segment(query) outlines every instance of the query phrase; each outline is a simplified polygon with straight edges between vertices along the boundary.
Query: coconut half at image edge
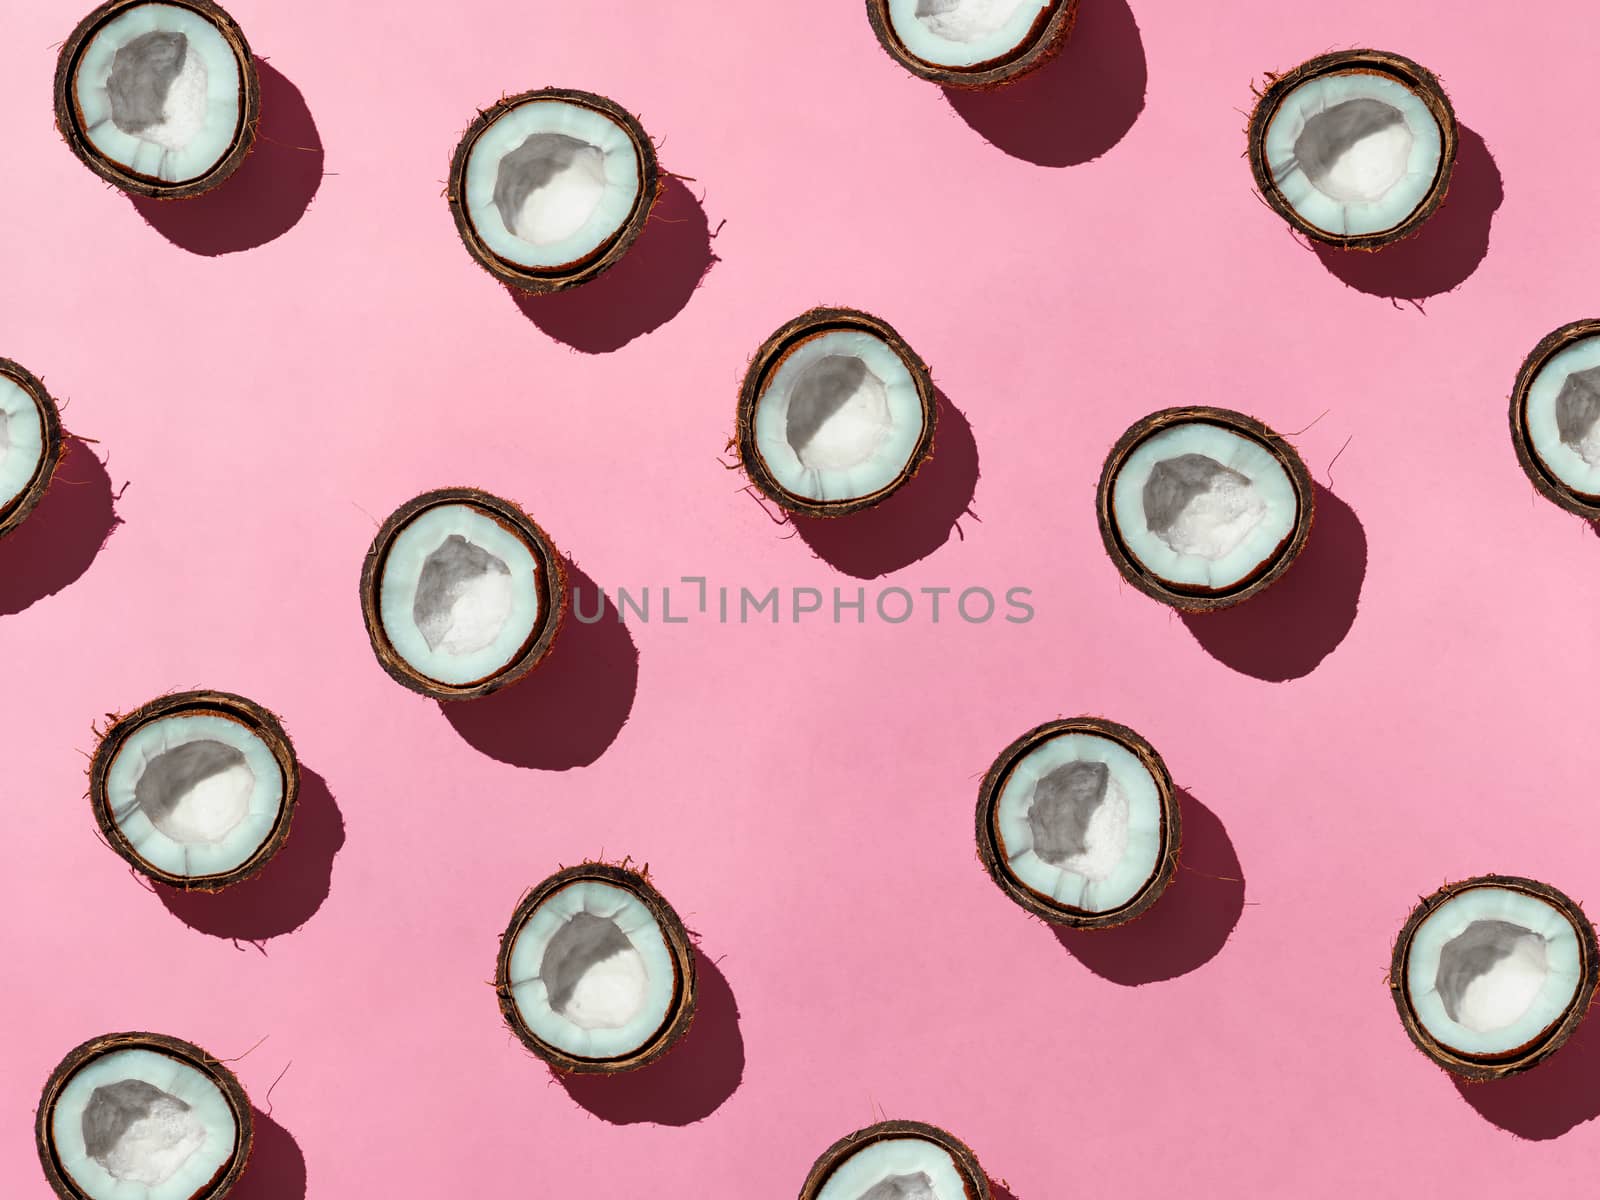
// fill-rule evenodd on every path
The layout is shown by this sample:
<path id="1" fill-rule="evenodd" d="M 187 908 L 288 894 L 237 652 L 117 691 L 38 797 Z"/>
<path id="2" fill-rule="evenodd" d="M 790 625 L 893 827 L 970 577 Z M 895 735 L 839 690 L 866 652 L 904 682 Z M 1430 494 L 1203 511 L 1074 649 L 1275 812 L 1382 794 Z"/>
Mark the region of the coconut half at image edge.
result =
<path id="1" fill-rule="evenodd" d="M 1312 530 L 1315 498 L 1311 475 L 1294 447 L 1264 424 L 1242 413 L 1208 406 L 1165 409 L 1137 422 L 1118 441 L 1105 460 L 1097 491 L 1097 516 L 1106 551 L 1126 580 L 1140 591 L 1183 612 L 1210 612 L 1240 603 L 1279 579 L 1301 552 Z"/>
<path id="2" fill-rule="evenodd" d="M 637 118 L 606 97 L 573 89 L 545 88 L 502 99 L 480 114 L 463 135 L 452 158 L 447 198 L 459 234 L 470 256 L 498 280 L 526 293 L 556 293 L 592 280 L 620 260 L 642 231 L 659 196 L 661 175 L 654 146 Z"/>
<path id="3" fill-rule="evenodd" d="M 1037 69 L 1059 54 L 1075 23 L 1079 0 L 867 0 L 867 17 L 882 47 L 903 67 L 919 77 L 949 87 L 978 90 L 997 88 Z"/>
<path id="4" fill-rule="evenodd" d="M 520 901 L 501 940 L 496 968 L 496 991 L 502 1016 L 524 1045 L 560 1073 L 613 1074 L 634 1070 L 657 1060 L 683 1039 L 693 1020 L 698 996 L 694 950 L 681 919 L 643 873 L 613 864 L 589 863 L 564 869 L 538 885 Z"/>
<path id="5" fill-rule="evenodd" d="M 100 1036 L 75 1048 L 52 1073 L 43 1090 L 36 1115 L 36 1146 L 47 1181 L 61 1200 L 219 1200 L 233 1188 L 247 1165 L 253 1145 L 253 1116 L 246 1093 L 228 1066 L 193 1044 L 161 1034 L 134 1032 Z"/>
<path id="6" fill-rule="evenodd" d="M 915 1121 L 895 1120 L 878 1123 L 839 1139 L 816 1160 L 799 1194 L 799 1200 L 992 1200 L 987 1177 L 973 1152 L 954 1135 L 933 1125 Z"/>
<path id="7" fill-rule="evenodd" d="M 1453 109 L 1436 76 L 1413 61 L 1389 52 L 1361 49 L 1318 56 L 1283 75 L 1272 75 L 1249 120 L 1248 154 L 1259 195 L 1291 226 L 1318 242 L 1344 249 L 1374 250 L 1414 234 L 1445 200 L 1457 153 L 1458 129 Z"/>
<path id="8" fill-rule="evenodd" d="M 1594 997 L 1600 966 L 1595 931 L 1575 901 L 1548 885 L 1522 877 L 1487 875 L 1447 885 L 1421 901 L 1402 928 L 1393 951 L 1388 985 L 1401 1020 L 1413 1043 L 1435 1063 L 1467 1081 L 1486 1081 L 1526 1071 L 1557 1051 L 1577 1029 Z"/>
<path id="9" fill-rule="evenodd" d="M 0 357 L 0 539 L 22 523 L 48 489 L 65 448 L 57 406 L 40 379 L 14 361 Z"/>
<path id="10" fill-rule="evenodd" d="M 843 516 L 878 504 L 908 482 L 932 455 L 938 407 L 929 368 L 893 328 L 878 318 L 855 309 L 818 307 L 792 319 L 764 342 L 748 366 L 739 391 L 734 444 L 747 477 L 760 491 L 789 513 L 818 517 Z"/>
<path id="11" fill-rule="evenodd" d="M 234 18 L 210 0 L 110 0 L 84 18 L 61 48 L 54 80 L 56 125 L 73 152 L 97 175 L 127 192 L 156 199 L 183 199 L 210 191 L 232 175 L 253 147 L 260 111 L 259 78 L 249 46 Z"/>
<path id="12" fill-rule="evenodd" d="M 1519 368 L 1510 402 L 1510 430 L 1518 461 L 1538 492 L 1560 507 L 1592 521 L 1600 520 L 1600 320 L 1586 319 L 1564 325 L 1541 340 Z"/>

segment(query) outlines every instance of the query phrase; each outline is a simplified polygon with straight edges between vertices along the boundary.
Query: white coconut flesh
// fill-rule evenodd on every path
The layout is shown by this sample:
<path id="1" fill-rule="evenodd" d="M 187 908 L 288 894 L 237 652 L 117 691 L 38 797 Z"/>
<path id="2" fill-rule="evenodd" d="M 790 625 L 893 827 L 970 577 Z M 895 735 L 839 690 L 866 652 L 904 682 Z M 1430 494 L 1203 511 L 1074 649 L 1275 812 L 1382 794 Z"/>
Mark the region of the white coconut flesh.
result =
<path id="1" fill-rule="evenodd" d="M 1560 1019 L 1578 993 L 1583 969 L 1581 946 L 1572 922 L 1553 904 L 1524 892 L 1494 886 L 1466 890 L 1440 904 L 1415 930 L 1407 957 L 1406 984 L 1414 1011 L 1423 1028 L 1438 1042 L 1464 1056 L 1495 1056 L 1530 1044 Z"/>
<path id="2" fill-rule="evenodd" d="M 563 100 L 541 99 L 524 102 L 501 115 L 480 134 L 469 153 L 465 170 L 465 201 L 470 221 L 487 247 L 502 260 L 531 269 L 553 269 L 581 261 L 598 251 L 623 228 L 641 198 L 641 171 L 638 152 L 627 129 L 603 112 Z"/>
<path id="3" fill-rule="evenodd" d="M 1431 191 L 1440 167 L 1444 139 L 1438 122 L 1419 96 L 1395 79 L 1363 70 L 1314 76 L 1284 96 L 1268 125 L 1263 149 L 1272 180 L 1287 203 L 1309 224 L 1332 234 L 1355 235 L 1380 233 L 1400 225 L 1421 205 Z"/>
<path id="4" fill-rule="evenodd" d="M 818 1194 L 817 1200 L 965 1200 L 968 1193 L 955 1159 L 942 1146 L 921 1138 L 908 1137 L 878 1140 L 853 1153 L 828 1176 Z"/>
<path id="5" fill-rule="evenodd" d="M 1538 370 L 1527 390 L 1525 423 L 1534 453 L 1553 476 L 1575 492 L 1589 496 L 1600 495 L 1600 336 L 1578 339 L 1549 358 Z"/>
<path id="6" fill-rule="evenodd" d="M 403 527 L 391 544 L 382 569 L 379 603 L 381 625 L 392 647 L 418 674 L 447 685 L 462 685 L 490 677 L 514 661 L 529 640 L 540 618 L 539 569 L 529 545 L 512 529 L 474 505 L 459 503 L 430 507 Z"/>
<path id="7" fill-rule="evenodd" d="M 8 375 L 0 374 L 0 509 L 15 500 L 29 485 L 37 473 L 45 451 L 44 424 L 39 408 L 32 395 Z"/>
<path id="8" fill-rule="evenodd" d="M 1065 732 L 1038 744 L 1011 768 L 996 803 L 994 823 L 1005 859 L 1013 875 L 1026 886 L 1062 905 L 1090 912 L 1106 912 L 1122 907 L 1139 895 L 1155 874 L 1162 855 L 1162 793 L 1146 766 L 1121 743 L 1089 732 Z"/>
<path id="9" fill-rule="evenodd" d="M 889 0 L 889 19 L 894 32 L 911 55 L 938 66 L 961 68 L 1008 57 L 1025 45 L 1042 13 L 1051 7 L 1051 0 Z"/>
<path id="10" fill-rule="evenodd" d="M 197 877 L 224 873 L 245 864 L 271 836 L 279 821 L 286 786 L 280 765 L 265 741 L 246 725 L 222 715 L 182 713 L 145 722 L 123 741 L 107 769 L 105 789 L 112 819 L 133 850 L 145 862 L 174 876 Z"/>
<path id="11" fill-rule="evenodd" d="M 1155 577 L 1179 586 L 1214 590 L 1229 587 L 1254 574 L 1278 549 L 1296 526 L 1299 502 L 1291 478 L 1279 459 L 1259 442 L 1218 425 L 1197 421 L 1174 425 L 1140 443 L 1124 461 L 1113 485 L 1112 514 L 1126 550 Z"/>
<path id="12" fill-rule="evenodd" d="M 57 1096 L 50 1131 L 62 1170 L 90 1200 L 186 1200 L 201 1190 L 233 1157 L 238 1129 L 233 1111 L 218 1085 L 198 1069 L 171 1056 L 144 1049 L 125 1049 L 96 1057 L 73 1075 Z"/>
<path id="13" fill-rule="evenodd" d="M 882 339 L 866 331 L 834 330 L 807 338 L 789 352 L 770 375 L 754 409 L 755 446 L 775 482 L 789 493 L 812 501 L 846 501 L 873 495 L 895 482 L 908 467 L 927 426 L 916 381 L 900 355 Z"/>
<path id="14" fill-rule="evenodd" d="M 86 138 L 101 155 L 132 173 L 174 184 L 202 178 L 225 157 L 237 139 L 243 80 L 235 51 L 212 23 L 191 9 L 150 2 L 130 8 L 101 27 L 89 39 L 77 65 L 72 88 Z"/>

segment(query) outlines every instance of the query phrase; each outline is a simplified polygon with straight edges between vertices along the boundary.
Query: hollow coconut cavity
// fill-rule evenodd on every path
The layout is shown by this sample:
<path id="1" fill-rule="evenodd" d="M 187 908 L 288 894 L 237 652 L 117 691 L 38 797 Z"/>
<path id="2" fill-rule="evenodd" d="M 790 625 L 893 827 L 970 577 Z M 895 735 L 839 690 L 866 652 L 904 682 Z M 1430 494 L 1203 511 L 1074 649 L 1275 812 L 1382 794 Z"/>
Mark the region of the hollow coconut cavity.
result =
<path id="1" fill-rule="evenodd" d="M 785 325 L 762 345 L 747 372 L 739 395 L 737 444 L 745 471 L 759 489 L 787 511 L 813 516 L 840 516 L 879 503 L 908 481 L 932 453 L 936 405 L 929 369 L 890 326 L 866 313 L 847 309 L 813 309 Z"/>
<path id="2" fill-rule="evenodd" d="M 1227 409 L 1167 409 L 1136 424 L 1116 443 L 1103 469 L 1098 496 L 1099 522 L 1108 553 L 1127 579 L 1145 593 L 1185 611 L 1204 611 L 1238 603 L 1280 577 L 1299 553 L 1310 532 L 1315 498 L 1309 472 L 1293 448 L 1260 422 Z"/>
<path id="3" fill-rule="evenodd" d="M 563 89 L 543 89 L 504 99 L 480 115 L 460 141 L 453 160 L 448 196 L 460 235 L 471 256 L 504 283 L 534 293 L 558 291 L 590 280 L 620 259 L 641 231 L 656 200 L 660 172 L 654 148 L 637 119 L 610 100 L 590 93 Z"/>
<path id="4" fill-rule="evenodd" d="M 913 74 L 947 86 L 978 89 L 998 87 L 1037 69 L 1062 49 L 1077 16 L 1078 0 L 867 0 L 868 18 L 881 44 L 892 57 Z"/>
<path id="5" fill-rule="evenodd" d="M 951 1134 L 934 1126 L 912 1121 L 887 1121 L 853 1133 L 831 1146 L 815 1163 L 800 1194 L 800 1200 L 990 1200 L 991 1192 L 985 1174 L 971 1150 Z"/>
<path id="6" fill-rule="evenodd" d="M 1359 50 L 1321 56 L 1273 79 L 1252 113 L 1249 130 L 1250 158 L 1258 189 L 1269 204 L 1296 228 L 1322 243 L 1353 249 L 1374 249 L 1414 233 L 1443 201 L 1454 166 L 1458 133 L 1453 109 L 1434 75 L 1410 60 L 1380 51 Z"/>
<path id="7" fill-rule="evenodd" d="M 1446 887 L 1424 900 L 1410 917 L 1395 948 L 1390 982 L 1403 1023 L 1416 1044 L 1437 1063 L 1469 1079 L 1494 1078 L 1527 1069 L 1554 1052 L 1568 1038 L 1590 1005 L 1600 967 L 1593 928 L 1575 903 L 1548 885 L 1514 877 L 1487 876 Z"/>
<path id="8" fill-rule="evenodd" d="M 696 990 L 694 959 L 686 930 L 674 911 L 641 874 L 619 867 L 590 864 L 562 871 L 538 886 L 519 906 L 502 940 L 497 969 L 497 989 L 503 1016 L 524 1044 L 560 1071 L 612 1073 L 640 1067 L 664 1054 L 686 1033 L 694 1013 Z"/>
<path id="9" fill-rule="evenodd" d="M 258 873 L 286 841 L 298 792 L 298 765 L 286 733 L 273 715 L 245 698 L 219 692 L 186 692 L 160 698 L 115 721 L 103 736 L 92 759 L 90 795 L 96 819 L 109 844 L 136 869 L 165 884 L 189 890 L 215 891 Z"/>
<path id="10" fill-rule="evenodd" d="M 252 146 L 259 113 L 259 82 L 252 55 L 238 26 L 224 10 L 207 0 L 110 0 L 84 19 L 61 49 L 56 78 L 57 124 L 74 152 L 97 174 L 128 192 L 162 198 L 183 198 L 212 189 L 233 173 Z"/>
<path id="11" fill-rule="evenodd" d="M 1600 519 L 1600 320 L 1586 319 L 1567 324 L 1543 338 L 1522 364 L 1513 390 L 1510 415 L 1513 444 L 1525 472 L 1541 493 L 1563 508 L 1591 520 Z"/>
<path id="12" fill-rule="evenodd" d="M 21 523 L 48 489 L 63 449 L 58 409 L 41 381 L 24 368 L 8 359 L 0 359 L 0 538 Z"/>
<path id="13" fill-rule="evenodd" d="M 1131 729 L 1102 719 L 1084 717 L 1050 722 L 1031 730 L 1005 749 L 985 776 L 977 805 L 978 855 L 999 887 L 1019 905 L 1053 923 L 1083 928 L 1114 927 L 1138 917 L 1160 897 L 1175 872 L 1181 840 L 1181 818 L 1170 776 L 1155 748 Z"/>
<path id="14" fill-rule="evenodd" d="M 38 1111 L 36 1135 L 42 1166 L 56 1194 L 68 1200 L 215 1200 L 228 1192 L 244 1169 L 252 1144 L 252 1117 L 244 1091 L 228 1068 L 192 1044 L 155 1034 L 131 1033 L 99 1037 L 75 1049 L 49 1078 Z"/>

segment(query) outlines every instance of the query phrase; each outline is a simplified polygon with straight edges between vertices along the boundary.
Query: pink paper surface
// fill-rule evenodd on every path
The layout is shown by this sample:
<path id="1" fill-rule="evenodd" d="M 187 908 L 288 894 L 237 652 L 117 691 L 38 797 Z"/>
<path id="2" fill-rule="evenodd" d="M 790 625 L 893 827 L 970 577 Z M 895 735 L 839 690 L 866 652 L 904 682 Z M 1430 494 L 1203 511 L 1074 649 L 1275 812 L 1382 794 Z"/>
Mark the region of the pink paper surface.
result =
<path id="1" fill-rule="evenodd" d="M 1391 941 L 1419 893 L 1487 870 L 1534 875 L 1584 900 L 1598 892 L 1592 713 L 1600 549 L 1590 528 L 1535 496 L 1511 453 L 1504 404 L 1520 359 L 1548 329 L 1593 312 L 1599 173 L 1582 131 L 1600 33 L 1585 4 L 1544 0 L 1492 21 L 1442 1 L 1303 6 L 1088 0 L 1069 51 L 1037 84 L 952 102 L 882 53 L 856 0 L 817 5 L 469 0 L 455 6 L 236 0 L 232 7 L 267 69 L 263 142 L 228 196 L 181 209 L 133 203 L 82 168 L 52 128 L 50 76 L 78 6 L 11 3 L 0 48 L 0 134 L 6 153 L 3 353 L 45 376 L 79 442 L 42 509 L 0 548 L 0 665 L 5 683 L 0 1195 L 44 1196 L 30 1129 L 39 1086 L 68 1048 L 106 1030 L 157 1028 L 231 1058 L 265 1120 L 242 1197 L 789 1197 L 834 1138 L 886 1115 L 935 1121 L 965 1138 L 1013 1197 L 1580 1195 L 1593 1188 L 1600 1034 L 1590 1031 L 1527 1079 L 1463 1093 L 1408 1044 L 1384 986 Z M 568 630 L 549 665 L 490 708 L 450 713 L 390 682 L 367 647 L 356 582 L 376 520 L 420 490 L 464 482 L 521 501 L 595 584 L 652 593 L 651 619 Z M 863 306 L 892 321 L 930 363 L 950 407 L 919 499 L 849 531 L 776 526 L 721 459 L 745 360 L 780 323 L 816 302 Z M 1310 550 L 1282 585 L 1228 616 L 1187 622 L 1125 586 L 1101 549 L 1092 504 L 1099 464 L 1116 435 L 1149 410 L 1192 401 L 1246 409 L 1294 438 L 1325 490 Z M 1002 745 L 1041 719 L 1087 712 L 1115 717 L 1151 738 L 1186 791 L 1186 868 L 1152 915 L 1119 934 L 1060 938 L 1006 900 L 977 864 L 970 827 L 978 780 Z M 612 1086 L 558 1084 L 500 1023 L 490 983 L 498 934 L 522 891 L 561 865 L 600 855 L 641 861 L 698 935 L 707 966 L 699 1027 L 661 1067 Z M 203 685 L 243 692 L 282 714 L 310 774 L 287 852 L 247 896 L 162 902 L 98 841 L 84 794 L 95 721 L 171 689 Z M 451 148 L 480 105 L 546 83 L 601 91 L 637 112 L 680 177 L 628 265 L 569 301 L 519 305 L 461 250 L 442 194 Z M 1464 124 L 1457 187 L 1434 228 L 1394 254 L 1351 260 L 1306 249 L 1252 194 L 1243 133 L 1254 81 L 1333 47 L 1393 48 L 1440 73 Z M 932 620 L 922 588 L 1031 588 L 1031 622 Z M 796 620 L 717 621 L 714 589 L 819 589 L 825 610 Z M 870 611 L 881 588 L 899 586 L 919 605 L 897 625 Z M 832 622 L 833 588 L 866 590 L 867 620 Z"/>

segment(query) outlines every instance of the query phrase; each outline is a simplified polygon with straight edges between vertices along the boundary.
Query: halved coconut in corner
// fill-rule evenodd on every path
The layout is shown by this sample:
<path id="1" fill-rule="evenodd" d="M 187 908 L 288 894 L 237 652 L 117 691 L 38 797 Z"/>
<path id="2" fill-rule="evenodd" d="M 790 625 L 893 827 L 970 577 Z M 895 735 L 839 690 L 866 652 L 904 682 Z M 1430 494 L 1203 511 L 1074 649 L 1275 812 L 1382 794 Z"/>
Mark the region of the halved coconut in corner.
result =
<path id="1" fill-rule="evenodd" d="M 1410 915 L 1393 949 L 1389 985 L 1401 1019 L 1411 1039 L 1433 1062 L 1466 1079 L 1477 1081 L 1502 1077 L 1529 1069 L 1559 1049 L 1579 1025 L 1593 999 L 1600 972 L 1600 955 L 1593 927 L 1574 901 L 1546 884 L 1519 877 L 1488 875 L 1445 886 L 1422 901 Z"/>
<path id="2" fill-rule="evenodd" d="M 1018 905 L 1052 923 L 1079 928 L 1111 928 L 1135 919 L 1157 901 L 1175 874 L 1181 842 L 1181 816 L 1170 774 L 1152 745 L 1129 727 L 1098 718 L 1079 717 L 1045 723 L 1018 738 L 1001 753 L 984 777 L 977 804 L 976 835 L 980 859 L 997 885 Z"/>
<path id="3" fill-rule="evenodd" d="M 529 293 L 557 292 L 591 280 L 617 262 L 640 234 L 656 201 L 661 178 L 654 147 L 637 118 L 607 98 L 575 89 L 545 88 L 502 99 L 481 114 L 466 131 L 454 152 L 447 195 L 460 237 L 471 256 L 500 281 Z"/>
<path id="4" fill-rule="evenodd" d="M 1262 423 L 1241 413 L 1215 407 L 1164 409 L 1136 423 L 1115 444 L 1104 465 L 1097 493 L 1098 520 L 1106 550 L 1125 578 L 1139 590 L 1184 612 L 1210 611 L 1238 603 L 1277 580 L 1299 554 L 1309 536 L 1314 513 L 1314 491 L 1309 471 L 1292 446 Z"/>
<path id="5" fill-rule="evenodd" d="M 252 1110 L 242 1086 L 227 1066 L 195 1045 L 162 1034 L 116 1033 L 92 1039 L 73 1050 L 53 1072 L 43 1090 L 36 1117 L 36 1146 L 47 1180 L 62 1200 L 219 1200 L 231 1190 L 246 1167 L 253 1144 Z"/>
<path id="6" fill-rule="evenodd" d="M 972 1151 L 955 1136 L 936 1126 L 916 1121 L 895 1120 L 881 1122 L 841 1138 L 816 1160 L 800 1193 L 799 1200 L 990 1200 L 992 1194 L 986 1175 Z"/>
<path id="7" fill-rule="evenodd" d="M 57 126 L 75 154 L 98 175 L 125 191 L 148 197 L 174 199 L 190 197 L 214 189 L 235 171 L 253 146 L 260 107 L 259 79 L 248 44 L 234 18 L 210 0 L 109 0 L 83 19 L 62 47 L 54 80 Z"/>
<path id="8" fill-rule="evenodd" d="M 988 89 L 1007 83 L 1042 66 L 1061 50 L 1075 22 L 1079 0 L 867 0 L 868 17 L 876 36 L 890 56 L 915 75 L 951 88 Z"/>
<path id="9" fill-rule="evenodd" d="M 163 696 L 118 719 L 105 731 L 90 761 L 90 797 L 97 823 L 110 847 L 140 872 L 164 884 L 185 890 L 215 891 L 258 874 L 287 840 L 298 794 L 299 768 L 290 740 L 277 718 L 250 700 L 224 692 L 192 691 Z"/>
<path id="10" fill-rule="evenodd" d="M 621 866 L 591 863 L 562 870 L 535 887 L 519 904 L 500 942 L 495 984 L 502 1014 L 518 1039 L 561 1073 L 617 1073 L 638 1068 L 659 1059 L 687 1033 L 695 1013 L 697 990 L 694 951 L 681 919 L 643 874 Z"/>
<path id="11" fill-rule="evenodd" d="M 1562 508 L 1593 521 L 1600 518 L 1600 320 L 1586 319 L 1566 324 L 1543 338 L 1520 366 L 1511 398 L 1510 419 L 1512 439 L 1520 464 L 1539 492 Z"/>
<path id="12" fill-rule="evenodd" d="M 32 511 L 47 490 L 64 450 L 58 408 L 40 380 L 13 360 L 0 358 L 0 538 L 17 526 Z"/>
<path id="13" fill-rule="evenodd" d="M 1414 234 L 1445 200 L 1457 152 L 1458 131 L 1453 109 L 1436 76 L 1407 58 L 1377 50 L 1355 50 L 1318 56 L 1284 75 L 1272 77 L 1249 122 L 1249 158 L 1260 195 L 1292 226 L 1317 241 L 1340 248 L 1372 250 Z"/>
<path id="14" fill-rule="evenodd" d="M 854 309 L 815 308 L 787 323 L 763 343 L 746 372 L 738 399 L 736 445 L 749 480 L 783 509 L 804 515 L 826 517 L 843 515 L 877 504 L 905 484 L 931 455 L 936 421 L 936 402 L 929 368 L 889 324 L 871 315 Z"/>

